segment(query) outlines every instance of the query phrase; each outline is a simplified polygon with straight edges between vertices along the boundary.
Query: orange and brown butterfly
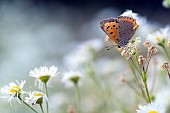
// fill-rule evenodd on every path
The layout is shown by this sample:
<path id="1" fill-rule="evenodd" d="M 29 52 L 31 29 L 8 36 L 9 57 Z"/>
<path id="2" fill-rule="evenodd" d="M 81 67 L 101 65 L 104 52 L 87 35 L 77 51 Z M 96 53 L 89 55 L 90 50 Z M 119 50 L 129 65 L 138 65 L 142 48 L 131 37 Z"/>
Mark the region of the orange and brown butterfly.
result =
<path id="1" fill-rule="evenodd" d="M 134 36 L 135 32 L 137 29 L 139 25 L 137 25 L 136 20 L 130 17 L 126 16 L 120 16 L 116 18 L 111 18 L 105 19 L 100 22 L 100 26 L 104 32 L 108 35 L 109 38 L 117 44 L 119 48 L 124 47 L 128 44 L 129 40 Z"/>

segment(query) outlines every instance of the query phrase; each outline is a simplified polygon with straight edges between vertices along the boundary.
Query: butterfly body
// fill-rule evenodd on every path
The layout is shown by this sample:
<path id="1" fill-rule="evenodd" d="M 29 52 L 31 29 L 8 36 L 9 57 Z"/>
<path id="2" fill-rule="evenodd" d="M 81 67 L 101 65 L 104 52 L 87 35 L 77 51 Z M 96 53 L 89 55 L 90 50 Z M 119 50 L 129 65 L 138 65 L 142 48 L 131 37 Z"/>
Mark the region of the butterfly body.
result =
<path id="1" fill-rule="evenodd" d="M 117 18 L 113 18 L 105 19 L 100 22 L 100 26 L 104 32 L 108 35 L 111 40 L 113 40 L 117 45 L 118 43 L 118 47 L 125 47 L 128 43 L 130 39 L 134 36 L 135 32 L 138 27 L 137 23 L 136 25 L 136 20 L 130 17 L 124 16 L 120 16 Z"/>

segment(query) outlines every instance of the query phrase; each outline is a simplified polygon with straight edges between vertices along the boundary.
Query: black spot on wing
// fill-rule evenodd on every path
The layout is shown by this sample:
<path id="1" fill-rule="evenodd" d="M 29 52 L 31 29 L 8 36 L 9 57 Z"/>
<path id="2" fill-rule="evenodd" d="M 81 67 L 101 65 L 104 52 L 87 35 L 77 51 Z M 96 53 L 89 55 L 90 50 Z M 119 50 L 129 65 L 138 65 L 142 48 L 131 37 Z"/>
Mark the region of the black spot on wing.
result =
<path id="1" fill-rule="evenodd" d="M 110 32 L 110 34 L 113 34 L 113 32 Z"/>

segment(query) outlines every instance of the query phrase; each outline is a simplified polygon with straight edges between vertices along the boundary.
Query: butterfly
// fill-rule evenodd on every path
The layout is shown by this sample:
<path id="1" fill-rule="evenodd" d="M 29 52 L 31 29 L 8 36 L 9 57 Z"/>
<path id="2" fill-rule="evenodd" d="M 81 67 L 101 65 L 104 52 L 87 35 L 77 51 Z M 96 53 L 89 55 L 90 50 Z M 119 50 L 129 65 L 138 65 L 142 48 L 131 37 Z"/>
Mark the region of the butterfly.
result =
<path id="1" fill-rule="evenodd" d="M 125 47 L 129 42 L 129 41 L 134 35 L 136 31 L 139 26 L 138 24 L 137 26 L 136 20 L 130 17 L 126 16 L 120 16 L 116 18 L 111 18 L 105 19 L 100 22 L 100 26 L 103 31 L 107 34 L 109 38 L 117 44 L 118 48 Z"/>

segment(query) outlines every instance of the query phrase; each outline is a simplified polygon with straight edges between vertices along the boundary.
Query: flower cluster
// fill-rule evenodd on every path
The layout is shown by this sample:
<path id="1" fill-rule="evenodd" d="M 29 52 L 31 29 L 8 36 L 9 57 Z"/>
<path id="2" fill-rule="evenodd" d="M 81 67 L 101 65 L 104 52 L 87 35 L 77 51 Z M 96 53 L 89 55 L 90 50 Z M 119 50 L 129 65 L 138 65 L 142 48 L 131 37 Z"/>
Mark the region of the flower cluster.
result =
<path id="1" fill-rule="evenodd" d="M 140 41 L 141 43 L 140 37 L 136 37 L 135 40 L 133 40 L 129 41 L 128 45 L 125 47 L 123 49 L 121 53 L 122 56 L 126 56 L 128 60 L 132 55 L 135 55 L 137 50 L 138 45 L 139 47 Z"/>
<path id="2" fill-rule="evenodd" d="M 100 51 L 103 45 L 102 40 L 91 40 L 86 42 L 78 47 L 75 51 L 71 52 L 68 56 L 64 57 L 64 63 L 67 63 L 66 67 L 71 66 L 74 71 L 69 71 L 62 74 L 60 81 L 64 83 L 65 87 L 75 89 L 75 97 L 76 103 L 68 106 L 67 113 L 80 113 L 83 108 L 86 112 L 91 113 L 105 112 L 107 111 L 116 113 L 125 112 L 131 112 L 136 110 L 136 113 L 165 113 L 165 107 L 168 107 L 168 98 L 166 102 L 167 106 L 163 106 L 158 100 L 153 89 L 157 84 L 156 77 L 158 69 L 154 69 L 155 64 L 160 67 L 159 63 L 155 61 L 153 66 L 151 65 L 154 57 L 161 56 L 161 49 L 157 48 L 161 46 L 167 57 L 166 61 L 162 64 L 162 68 L 166 70 L 170 79 L 169 65 L 170 57 L 169 52 L 167 48 L 170 47 L 170 30 L 168 26 L 152 33 L 147 36 L 147 40 L 144 42 L 142 46 L 140 45 L 143 40 L 142 37 L 136 37 L 129 40 L 128 44 L 120 48 L 119 56 L 116 60 L 112 61 L 114 59 L 104 58 L 102 59 L 95 54 Z M 53 108 L 49 104 L 50 100 L 57 101 L 53 98 L 49 98 L 49 91 L 48 91 L 51 86 L 52 81 L 58 74 L 59 76 L 58 68 L 54 66 L 49 67 L 45 66 L 40 66 L 35 68 L 29 72 L 29 77 L 35 78 L 35 87 L 38 90 L 31 90 L 29 91 L 25 90 L 26 80 L 22 80 L 21 82 L 10 82 L 9 85 L 2 87 L 0 91 L 1 95 L 1 98 L 7 98 L 11 106 L 14 100 L 18 101 L 20 104 L 24 104 L 34 112 L 39 113 L 39 109 L 43 113 L 50 113 L 49 108 Z M 126 103 L 120 101 L 116 96 L 116 93 L 122 101 L 122 96 L 118 95 L 120 94 L 119 90 L 114 91 L 115 87 L 111 87 L 118 81 L 120 82 L 122 86 L 124 85 L 127 92 L 127 101 L 129 101 L 128 97 L 131 92 L 128 88 L 129 86 L 136 94 L 135 102 L 135 106 L 136 107 L 132 108 L 132 104 L 127 105 Z M 137 13 L 133 13 L 132 10 L 128 10 L 121 15 L 123 16 L 128 16 L 133 18 L 140 23 L 141 19 Z M 87 96 L 87 90 L 79 89 L 81 84 L 84 77 L 84 73 L 89 77 L 88 83 L 85 85 L 88 90 L 93 92 Z M 112 44 L 112 40 L 107 36 L 105 40 L 112 45 L 107 48 L 106 46 L 107 51 L 111 48 L 116 47 Z M 107 68 L 104 72 L 108 72 L 108 76 L 102 73 L 102 68 Z M 67 104 L 71 102 L 72 97 L 68 95 L 69 101 Z M 104 59 L 108 59 L 109 65 L 102 63 L 107 61 Z M 117 100 L 114 104 L 113 94 Z M 136 103 L 141 103 L 137 109 Z M 154 72 L 153 77 L 151 73 L 153 68 Z M 112 106 L 114 106 L 116 110 L 114 112 Z M 82 103 L 85 107 L 80 108 Z M 66 108 L 65 104 L 61 107 Z M 62 110 L 61 112 L 66 112 L 66 110 Z M 93 109 L 88 111 L 87 108 Z M 120 53 L 124 58 L 120 57 Z M 167 79 L 162 82 L 167 82 Z M 83 99 L 79 97 L 84 96 Z M 126 69 L 123 68 L 124 64 Z M 115 75 L 118 73 L 118 77 Z M 81 90 L 84 93 L 80 93 Z M 123 96 L 125 94 L 123 90 Z M 97 112 L 97 106 L 99 109 Z M 126 61 L 126 66 L 124 61 Z M 96 66 L 98 63 L 98 67 Z M 113 66 L 117 66 L 116 68 Z M 80 72 L 82 71 L 85 73 Z"/>
<path id="3" fill-rule="evenodd" d="M 27 81 L 23 80 L 20 82 L 16 81 L 17 83 L 12 82 L 8 84 L 10 85 L 9 86 L 5 86 L 2 88 L 1 89 L 1 94 L 2 94 L 1 98 L 8 98 L 8 102 L 10 102 L 11 107 L 12 105 L 12 100 L 15 99 L 21 104 L 22 103 L 23 103 L 33 110 L 35 113 L 39 113 L 34 108 L 34 106 L 38 106 L 39 105 L 43 113 L 44 113 L 44 109 L 42 105 L 45 103 L 46 103 L 46 107 L 47 113 L 49 113 L 48 98 L 48 87 L 50 86 L 52 78 L 58 75 L 58 68 L 54 66 L 49 67 L 43 66 L 45 67 L 36 68 L 30 71 L 30 75 L 28 76 L 36 78 L 35 79 L 35 86 L 37 86 L 37 81 L 39 90 L 42 90 L 42 91 L 32 91 L 26 92 L 28 91 L 23 90 L 23 88 L 26 82 Z M 67 87 L 71 87 L 75 84 L 77 89 L 78 87 L 79 82 L 81 79 L 81 73 L 79 72 L 70 71 L 70 72 L 65 73 L 62 78 L 62 80 L 65 84 Z M 44 87 L 45 87 L 45 91 L 43 91 L 43 88 Z"/>
<path id="4" fill-rule="evenodd" d="M 44 93 L 39 91 L 35 91 L 31 92 L 30 90 L 29 94 L 27 91 L 23 90 L 23 88 L 26 82 L 27 81 L 23 80 L 20 82 L 16 81 L 17 83 L 17 84 L 13 82 L 9 83 L 9 86 L 5 86 L 2 88 L 1 89 L 1 94 L 2 94 L 1 98 L 9 98 L 8 101 L 9 101 L 11 106 L 12 106 L 12 103 L 11 103 L 13 99 L 16 99 L 20 104 L 23 103 L 33 110 L 34 112 L 38 113 L 33 107 L 33 106 L 38 105 L 42 106 L 41 107 L 42 112 L 43 111 L 42 104 L 45 102 L 47 102 L 48 105 L 48 101 L 47 96 L 48 92 Z M 57 69 L 57 67 L 53 66 L 49 67 L 49 68 L 45 66 L 43 67 L 33 69 L 35 70 L 30 71 L 30 75 L 29 76 L 36 78 L 35 82 L 39 81 L 39 88 L 42 90 L 43 83 L 45 86 L 47 92 L 47 87 L 51 81 L 52 77 L 56 76 L 58 74 Z M 47 113 L 49 112 L 47 109 Z M 27 94 L 28 96 L 28 97 L 26 96 Z"/>

